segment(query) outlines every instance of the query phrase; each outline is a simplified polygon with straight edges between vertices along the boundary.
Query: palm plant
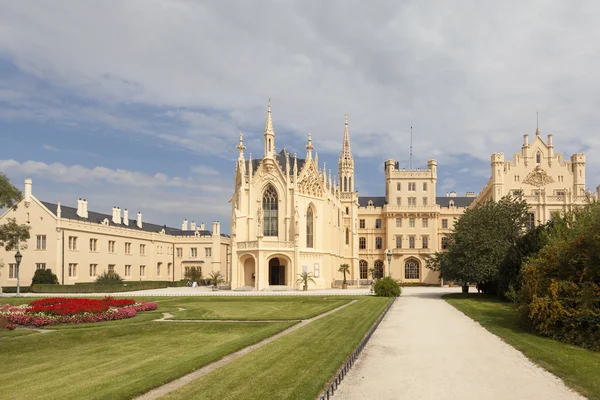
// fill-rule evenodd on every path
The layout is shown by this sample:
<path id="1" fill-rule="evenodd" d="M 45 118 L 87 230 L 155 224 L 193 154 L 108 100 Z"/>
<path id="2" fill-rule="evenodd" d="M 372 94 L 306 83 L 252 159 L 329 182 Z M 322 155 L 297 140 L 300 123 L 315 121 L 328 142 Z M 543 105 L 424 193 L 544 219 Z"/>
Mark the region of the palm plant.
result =
<path id="1" fill-rule="evenodd" d="M 350 266 L 347 264 L 341 264 L 338 270 L 338 272 L 342 272 L 343 274 L 343 284 L 347 284 L 346 276 L 347 275 L 345 274 L 350 272 Z"/>
<path id="2" fill-rule="evenodd" d="M 298 284 L 302 284 L 303 286 L 303 290 L 306 291 L 308 287 L 308 282 L 316 283 L 313 278 L 312 274 L 309 272 L 303 272 L 297 275 L 299 276 L 299 277 L 296 282 Z"/>
<path id="3" fill-rule="evenodd" d="M 123 280 L 118 273 L 110 271 L 105 271 L 99 275 L 96 279 L 97 284 L 98 283 L 107 284 L 117 284 L 123 282 Z"/>
<path id="4" fill-rule="evenodd" d="M 220 271 L 212 271 L 208 276 L 209 280 L 214 288 L 215 287 L 216 287 L 220 284 L 225 283 L 225 281 Z"/>

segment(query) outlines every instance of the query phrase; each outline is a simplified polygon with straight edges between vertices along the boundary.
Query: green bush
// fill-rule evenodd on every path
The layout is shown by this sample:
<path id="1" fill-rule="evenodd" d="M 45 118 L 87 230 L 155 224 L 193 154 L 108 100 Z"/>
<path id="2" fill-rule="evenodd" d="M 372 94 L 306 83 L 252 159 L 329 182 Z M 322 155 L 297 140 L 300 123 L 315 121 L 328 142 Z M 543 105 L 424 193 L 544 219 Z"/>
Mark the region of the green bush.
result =
<path id="1" fill-rule="evenodd" d="M 118 273 L 109 271 L 104 271 L 97 277 L 95 282 L 101 284 L 118 284 L 123 282 L 123 280 Z"/>
<path id="2" fill-rule="evenodd" d="M 383 277 L 385 278 L 378 279 L 375 284 L 374 291 L 376 296 L 385 297 L 397 297 L 401 295 L 401 288 L 398 282 L 390 277 Z"/>
<path id="3" fill-rule="evenodd" d="M 548 244 L 522 268 L 522 287 L 517 296 L 517 308 L 521 322 L 540 334 L 565 342 L 600 351 L 600 204 L 594 203 L 571 213 L 556 222 Z"/>
<path id="4" fill-rule="evenodd" d="M 40 269 L 35 271 L 32 281 L 31 285 L 38 284 L 59 284 L 57 276 L 53 273 L 51 269 Z"/>
<path id="5" fill-rule="evenodd" d="M 32 291 L 36 293 L 104 293 L 123 292 L 163 288 L 167 288 L 168 286 L 166 281 L 154 281 L 144 282 L 134 281 L 115 284 L 84 283 L 72 285 L 59 285 L 37 284 L 31 287 Z"/>

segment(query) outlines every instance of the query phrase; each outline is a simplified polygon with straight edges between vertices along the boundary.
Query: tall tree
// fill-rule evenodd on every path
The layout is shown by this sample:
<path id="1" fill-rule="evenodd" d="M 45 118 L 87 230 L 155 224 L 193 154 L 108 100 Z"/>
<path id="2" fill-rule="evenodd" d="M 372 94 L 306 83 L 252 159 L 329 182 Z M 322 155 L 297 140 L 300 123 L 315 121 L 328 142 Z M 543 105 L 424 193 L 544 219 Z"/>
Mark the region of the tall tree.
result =
<path id="1" fill-rule="evenodd" d="M 447 280 L 456 280 L 464 282 L 481 283 L 495 282 L 498 277 L 498 271 L 510 248 L 515 245 L 518 239 L 522 234 L 528 215 L 528 205 L 521 197 L 506 196 L 497 202 L 489 201 L 466 210 L 454 227 L 454 231 L 448 234 L 448 251 L 433 256 L 428 263 L 429 268 L 439 271 L 441 277 Z"/>
<path id="2" fill-rule="evenodd" d="M 18 244 L 24 245 L 25 241 L 30 238 L 30 226 L 23 224 L 18 224 L 15 218 L 8 218 L 6 223 L 0 226 L 0 245 L 8 251 L 16 249 Z M 2 173 L 0 173 L 0 209 L 7 208 L 11 208 L 16 209 L 18 203 L 22 198 L 22 194 L 19 189 L 12 185 L 7 177 Z"/>

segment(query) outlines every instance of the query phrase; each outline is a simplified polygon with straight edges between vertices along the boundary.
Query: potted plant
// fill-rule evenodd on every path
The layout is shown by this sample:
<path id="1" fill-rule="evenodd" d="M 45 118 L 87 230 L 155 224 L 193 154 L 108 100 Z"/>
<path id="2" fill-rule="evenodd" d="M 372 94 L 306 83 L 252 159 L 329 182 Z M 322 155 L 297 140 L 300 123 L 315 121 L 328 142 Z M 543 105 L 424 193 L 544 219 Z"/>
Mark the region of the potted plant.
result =
<path id="1" fill-rule="evenodd" d="M 209 275 L 208 277 L 210 282 L 212 286 L 212 291 L 218 290 L 218 285 L 224 283 L 225 283 L 225 281 L 222 276 L 220 272 L 221 271 L 212 271 Z"/>
<path id="2" fill-rule="evenodd" d="M 299 276 L 299 277 L 296 282 L 298 284 L 302 284 L 304 289 L 302 290 L 307 291 L 308 287 L 308 282 L 316 283 L 315 282 L 310 272 L 303 272 L 297 275 Z"/>
<path id="3" fill-rule="evenodd" d="M 346 273 L 350 271 L 350 266 L 347 264 L 341 264 L 338 270 L 338 272 L 342 272 L 343 274 L 343 278 L 342 289 L 347 289 L 348 285 L 346 278 Z"/>

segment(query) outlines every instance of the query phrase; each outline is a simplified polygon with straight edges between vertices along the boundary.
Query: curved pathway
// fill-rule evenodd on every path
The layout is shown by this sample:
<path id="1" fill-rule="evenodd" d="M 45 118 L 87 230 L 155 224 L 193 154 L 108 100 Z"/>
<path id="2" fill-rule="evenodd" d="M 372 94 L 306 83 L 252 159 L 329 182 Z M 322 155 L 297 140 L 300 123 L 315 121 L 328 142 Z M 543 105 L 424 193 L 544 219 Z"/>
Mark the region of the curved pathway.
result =
<path id="1" fill-rule="evenodd" d="M 335 393 L 334 399 L 371 399 L 383 400 L 392 399 L 539 399 L 550 400 L 561 399 L 582 399 L 584 398 L 567 388 L 560 379 L 532 363 L 522 354 L 441 299 L 442 294 L 459 292 L 460 288 L 405 288 L 402 297 L 396 301 L 373 335 L 354 366 Z"/>

